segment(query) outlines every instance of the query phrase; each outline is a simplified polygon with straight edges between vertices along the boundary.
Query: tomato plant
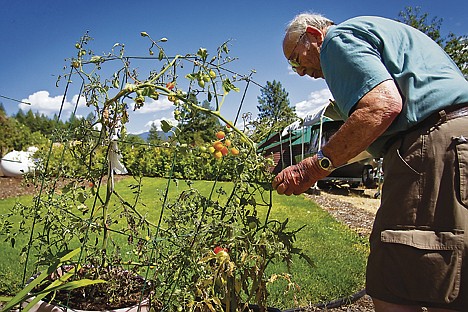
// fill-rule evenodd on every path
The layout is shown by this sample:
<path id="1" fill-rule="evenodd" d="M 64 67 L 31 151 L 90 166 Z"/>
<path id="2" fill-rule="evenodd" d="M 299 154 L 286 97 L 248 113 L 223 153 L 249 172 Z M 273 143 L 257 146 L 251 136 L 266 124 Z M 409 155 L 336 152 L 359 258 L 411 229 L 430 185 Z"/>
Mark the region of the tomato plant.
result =
<path id="1" fill-rule="evenodd" d="M 71 131 L 74 135 L 72 143 L 65 141 L 43 153 L 45 161 L 37 178 L 41 182 L 51 182 L 48 197 L 39 195 L 31 207 L 32 214 L 21 212 L 24 217 L 33 216 L 38 227 L 30 230 L 43 232 L 39 235 L 32 235 L 26 253 L 26 260 L 33 248 L 42 264 L 53 262 L 59 254 L 67 250 L 69 242 L 79 243 L 82 251 L 74 265 L 87 264 L 94 268 L 129 268 L 136 273 L 146 272 L 144 276 L 150 282 L 147 286 L 160 307 L 167 310 L 212 310 L 243 311 L 250 302 L 266 307 L 268 277 L 266 271 L 267 266 L 274 261 L 282 261 L 290 265 L 292 254 L 297 253 L 308 259 L 294 244 L 296 230 L 288 230 L 287 221 L 270 220 L 268 215 L 261 219 L 257 213 L 257 205 L 272 207 L 269 201 L 271 189 L 267 160 L 256 152 L 255 145 L 247 134 L 219 112 L 229 93 L 239 91 L 238 83 L 251 77 L 232 73 L 223 67 L 233 59 L 228 56 L 228 42 L 222 44 L 213 56 L 201 47 L 195 54 L 168 56 L 160 45 L 168 39 L 155 40 L 147 33 L 142 31 L 141 36 L 149 42 L 149 58 L 155 68 L 146 76 L 131 68 L 132 57 L 126 57 L 124 44 L 115 44 L 110 53 L 97 55 L 89 47 L 91 39 L 87 34 L 76 44 L 77 55 L 70 60 L 70 73 L 65 75 L 67 83 L 82 79 L 86 104 L 94 110 L 95 118 Z M 186 122 L 195 110 L 217 118 L 224 127 L 213 134 L 210 142 L 196 143 L 183 141 L 182 127 L 163 120 L 161 129 L 172 134 L 169 140 L 158 145 L 134 143 L 125 134 L 125 127 L 131 116 L 130 111 L 142 109 L 146 105 L 160 105 L 159 100 L 164 97 L 173 103 L 177 118 Z M 142 203 L 142 176 L 167 177 L 167 188 L 161 192 L 158 223 L 153 223 L 141 209 L 158 201 Z M 119 173 L 129 173 L 136 181 L 129 186 L 134 198 L 125 198 L 115 189 L 114 176 Z M 213 180 L 215 185 L 209 194 L 203 194 L 194 187 L 191 179 Z M 170 186 L 181 178 L 185 179 L 189 188 L 179 191 L 177 183 L 175 199 L 168 196 Z M 54 183 L 57 178 L 69 178 L 65 187 L 59 191 Z M 216 186 L 216 181 L 231 181 L 232 188 L 228 190 Z M 118 63 L 118 69 L 106 77 L 106 65 Z M 184 75 L 180 73 L 186 68 L 192 69 Z M 122 246 L 121 235 L 128 246 Z"/>

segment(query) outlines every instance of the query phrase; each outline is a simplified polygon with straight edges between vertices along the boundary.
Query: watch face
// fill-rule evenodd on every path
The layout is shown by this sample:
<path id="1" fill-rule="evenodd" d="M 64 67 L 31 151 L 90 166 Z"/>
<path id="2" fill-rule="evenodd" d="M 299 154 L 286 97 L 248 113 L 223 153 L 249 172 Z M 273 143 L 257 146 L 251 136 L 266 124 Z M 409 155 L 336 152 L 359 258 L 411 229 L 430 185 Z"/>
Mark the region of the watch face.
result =
<path id="1" fill-rule="evenodd" d="M 327 169 L 330 167 L 330 161 L 326 158 L 322 159 L 321 158 L 320 163 L 322 168 Z"/>

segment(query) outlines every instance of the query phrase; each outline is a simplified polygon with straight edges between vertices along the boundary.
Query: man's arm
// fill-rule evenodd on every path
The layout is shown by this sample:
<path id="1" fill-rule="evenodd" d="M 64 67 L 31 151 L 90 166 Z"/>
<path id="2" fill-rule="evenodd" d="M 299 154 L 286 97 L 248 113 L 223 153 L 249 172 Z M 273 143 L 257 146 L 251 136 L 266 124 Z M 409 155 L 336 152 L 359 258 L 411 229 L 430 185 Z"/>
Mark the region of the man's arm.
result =
<path id="1" fill-rule="evenodd" d="M 402 110 L 402 99 L 397 87 L 393 80 L 387 80 L 378 85 L 364 96 L 357 104 L 355 110 L 337 132 L 332 136 L 327 144 L 322 149 L 323 153 L 330 158 L 335 166 L 341 166 L 364 150 L 381 135 L 385 132 Z"/>
<path id="2" fill-rule="evenodd" d="M 322 148 L 324 155 L 331 159 L 334 166 L 341 166 L 364 150 L 383 133 L 387 129 L 402 110 L 402 99 L 397 87 L 393 80 L 386 80 L 378 85 L 364 96 L 361 99 L 357 104 L 355 109 L 347 120 Z M 297 195 L 304 192 L 312 186 L 318 180 L 325 177 L 330 173 L 318 167 L 317 157 L 313 156 L 305 159 L 296 165 L 287 167 L 276 176 L 272 184 L 279 194 L 289 195 L 293 194 Z"/>

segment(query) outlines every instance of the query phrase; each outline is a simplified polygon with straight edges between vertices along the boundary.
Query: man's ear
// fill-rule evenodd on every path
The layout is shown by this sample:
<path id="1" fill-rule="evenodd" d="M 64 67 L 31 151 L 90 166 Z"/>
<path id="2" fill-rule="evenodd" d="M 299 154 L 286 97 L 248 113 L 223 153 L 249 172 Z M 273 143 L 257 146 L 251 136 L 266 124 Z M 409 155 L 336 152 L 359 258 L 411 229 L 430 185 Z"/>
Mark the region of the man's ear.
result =
<path id="1" fill-rule="evenodd" d="M 310 34 L 317 40 L 317 44 L 319 44 L 319 45 L 323 42 L 324 36 L 322 32 L 317 28 L 312 26 L 307 26 L 306 31 L 306 32 Z"/>

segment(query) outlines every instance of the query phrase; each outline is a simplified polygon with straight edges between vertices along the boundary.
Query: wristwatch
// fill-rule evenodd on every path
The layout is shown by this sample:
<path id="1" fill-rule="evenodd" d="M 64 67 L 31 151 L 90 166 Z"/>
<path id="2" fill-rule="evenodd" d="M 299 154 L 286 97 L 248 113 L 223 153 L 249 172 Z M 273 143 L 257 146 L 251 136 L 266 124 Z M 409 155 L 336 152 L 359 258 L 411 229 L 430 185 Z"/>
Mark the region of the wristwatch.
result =
<path id="1" fill-rule="evenodd" d="M 317 153 L 318 163 L 319 165 L 322 169 L 330 172 L 334 170 L 335 168 L 331 160 L 323 154 L 322 150 L 319 150 Z"/>

